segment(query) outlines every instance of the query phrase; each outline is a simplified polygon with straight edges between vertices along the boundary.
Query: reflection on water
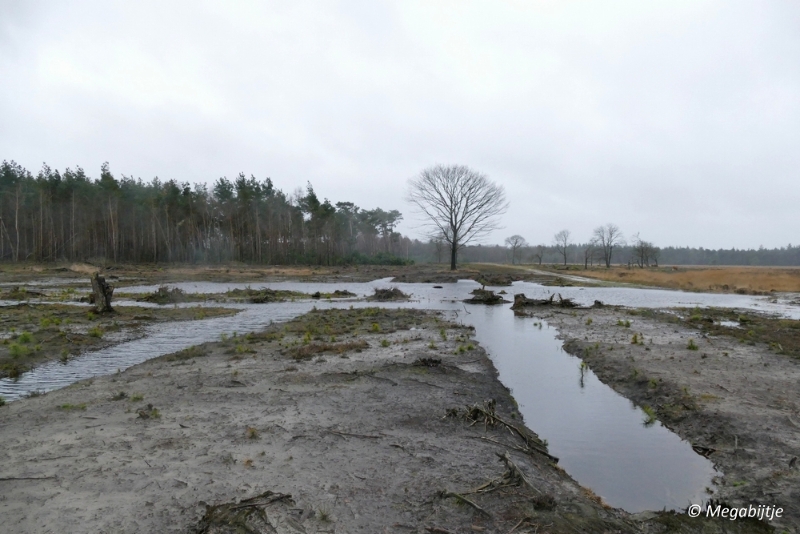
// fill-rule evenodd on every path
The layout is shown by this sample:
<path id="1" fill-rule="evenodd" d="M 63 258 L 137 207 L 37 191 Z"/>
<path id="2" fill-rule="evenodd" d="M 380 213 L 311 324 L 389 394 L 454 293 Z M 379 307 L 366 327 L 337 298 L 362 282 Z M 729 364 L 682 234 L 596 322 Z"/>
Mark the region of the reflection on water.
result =
<path id="1" fill-rule="evenodd" d="M 0 394 L 10 401 L 34 390 L 51 390 L 84 378 L 116 372 L 149 359 L 207 341 L 219 340 L 221 333 L 244 332 L 262 329 L 271 322 L 287 321 L 316 307 L 368 306 L 411 307 L 450 311 L 458 321 L 476 326 L 476 338 L 490 354 L 504 384 L 511 389 L 528 426 L 549 442 L 551 452 L 562 459 L 560 464 L 580 483 L 591 488 L 610 504 L 633 512 L 647 509 L 678 508 L 701 501 L 714 473 L 711 463 L 692 451 L 690 445 L 659 424 L 644 427 L 645 414 L 596 378 L 592 371 L 581 372 L 580 360 L 563 352 L 555 331 L 542 322 L 540 328 L 530 319 L 516 318 L 508 307 L 466 306 L 461 302 L 477 284 L 469 280 L 435 289 L 430 284 L 393 284 L 414 297 L 410 303 L 376 303 L 320 300 L 267 304 L 224 304 L 243 310 L 235 316 L 176 323 L 163 323 L 149 326 L 144 338 L 86 354 L 65 364 L 50 363 L 23 375 L 18 381 L 0 380 Z M 628 288 L 550 288 L 520 281 L 507 291 L 541 299 L 554 291 L 588 306 L 598 299 L 608 304 L 642 307 L 677 307 L 710 306 L 757 309 L 800 319 L 800 308 L 784 304 L 775 304 L 757 297 Z M 345 289 L 366 297 L 377 287 L 389 287 L 388 279 L 367 283 L 285 283 L 249 284 L 254 289 L 266 287 L 312 293 Z M 192 293 L 218 293 L 248 285 L 239 283 L 186 282 L 172 285 Z M 125 287 L 126 292 L 154 291 L 158 286 Z"/>

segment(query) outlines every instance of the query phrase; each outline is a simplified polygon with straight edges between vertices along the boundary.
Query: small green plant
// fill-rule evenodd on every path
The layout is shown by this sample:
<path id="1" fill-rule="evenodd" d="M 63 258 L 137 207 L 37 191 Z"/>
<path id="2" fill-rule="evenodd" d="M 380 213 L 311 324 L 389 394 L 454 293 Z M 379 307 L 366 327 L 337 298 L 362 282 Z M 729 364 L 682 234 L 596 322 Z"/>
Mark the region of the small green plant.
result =
<path id="1" fill-rule="evenodd" d="M 438 348 L 436 344 L 432 341 L 428 344 L 428 348 L 434 350 Z"/>
<path id="2" fill-rule="evenodd" d="M 332 518 L 330 510 L 326 507 L 320 507 L 317 513 L 318 516 L 320 521 L 326 523 L 330 522 Z"/>
<path id="3" fill-rule="evenodd" d="M 4 406 L 6 403 L 5 399 L 1 396 L 0 397 L 0 406 Z"/>
<path id="4" fill-rule="evenodd" d="M 11 357 L 15 359 L 27 355 L 30 351 L 30 349 L 24 346 L 17 343 L 12 343 L 9 347 L 9 353 Z"/>
<path id="5" fill-rule="evenodd" d="M 699 347 L 698 346 L 695 342 L 694 339 L 690 338 L 688 342 L 687 349 L 690 350 L 696 351 Z"/>
<path id="6" fill-rule="evenodd" d="M 58 406 L 58 409 L 65 410 L 65 411 L 74 410 L 86 410 L 87 405 L 84 403 L 80 404 L 76 404 L 78 405 L 70 404 L 63 404 Z"/>
<path id="7" fill-rule="evenodd" d="M 470 343 L 466 345 L 466 350 L 470 351 L 475 350 L 475 346 L 471 343 Z"/>
<path id="8" fill-rule="evenodd" d="M 87 319 L 91 321 L 95 320 L 97 316 L 94 312 L 89 311 L 88 313 L 87 311 Z"/>
<path id="9" fill-rule="evenodd" d="M 640 341 L 639 342 L 639 337 L 637 333 L 634 333 L 631 340 L 631 344 L 637 345 Z"/>
<path id="10" fill-rule="evenodd" d="M 246 429 L 246 433 L 245 434 L 247 439 L 254 440 L 258 439 L 259 437 L 259 433 L 257 429 L 253 427 L 248 426 Z"/>
<path id="11" fill-rule="evenodd" d="M 656 379 L 652 378 L 651 378 L 648 383 L 649 387 L 653 389 L 657 388 L 658 386 L 658 382 Z"/>
<path id="12" fill-rule="evenodd" d="M 591 317 L 590 317 L 588 318 L 587 319 L 585 324 L 587 325 L 587 326 L 592 324 L 593 321 Z"/>
<path id="13" fill-rule="evenodd" d="M 128 397 L 127 393 L 123 391 L 120 391 L 120 392 L 112 396 L 111 399 L 113 401 L 117 401 L 122 400 Z"/>
<path id="14" fill-rule="evenodd" d="M 220 339 L 223 343 L 227 341 L 228 339 L 228 335 L 224 332 L 220 334 Z"/>
<path id="15" fill-rule="evenodd" d="M 33 337 L 31 333 L 26 331 L 24 331 L 17 337 L 17 341 L 20 343 L 27 344 L 32 342 L 33 341 Z"/>
<path id="16" fill-rule="evenodd" d="M 379 332 L 380 330 L 380 325 L 377 323 L 372 323 L 371 327 L 371 331 L 374 332 Z"/>
<path id="17" fill-rule="evenodd" d="M 642 405 L 642 409 L 645 414 L 645 418 L 644 423 L 645 426 L 650 426 L 654 424 L 657 419 L 657 415 L 655 411 L 651 406 L 647 405 Z"/>
<path id="18" fill-rule="evenodd" d="M 390 342 L 388 340 L 384 339 L 383 338 L 380 343 L 382 347 L 388 347 L 390 346 Z"/>
<path id="19" fill-rule="evenodd" d="M 98 326 L 93 326 L 88 332 L 89 337 L 99 338 L 97 339 L 102 338 L 103 334 L 103 333 L 102 329 Z"/>
<path id="20" fill-rule="evenodd" d="M 312 335 L 310 331 L 307 331 L 304 335 L 302 342 L 305 345 L 309 344 L 312 339 Z"/>
<path id="21" fill-rule="evenodd" d="M 440 336 L 442 340 L 443 341 L 447 341 L 447 333 L 445 329 L 443 328 L 441 329 L 440 330 Z"/>
<path id="22" fill-rule="evenodd" d="M 130 397 L 130 401 L 133 402 L 135 402 L 142 401 L 144 398 L 143 394 L 139 393 L 135 393 Z"/>
<path id="23" fill-rule="evenodd" d="M 52 324 L 52 320 L 48 317 L 44 317 L 40 319 L 40 325 L 42 328 L 46 328 L 50 326 Z"/>

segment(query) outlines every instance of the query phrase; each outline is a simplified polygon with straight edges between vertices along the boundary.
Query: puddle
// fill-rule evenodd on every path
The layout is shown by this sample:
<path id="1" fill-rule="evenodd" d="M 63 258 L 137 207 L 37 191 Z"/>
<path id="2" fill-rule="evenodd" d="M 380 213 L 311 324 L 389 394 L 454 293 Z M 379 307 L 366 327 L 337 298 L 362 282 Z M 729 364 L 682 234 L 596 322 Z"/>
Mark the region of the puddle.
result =
<path id="1" fill-rule="evenodd" d="M 150 359 L 203 342 L 218 340 L 221 334 L 242 333 L 262 329 L 271 322 L 287 321 L 316 307 L 373 306 L 421 308 L 448 311 L 457 316 L 456 320 L 476 327 L 476 339 L 486 348 L 498 369 L 502 382 L 511 389 L 528 426 L 549 442 L 550 452 L 561 459 L 560 465 L 580 483 L 592 489 L 609 504 L 633 512 L 657 509 L 680 509 L 692 502 L 702 502 L 715 473 L 711 462 L 693 452 L 689 444 L 659 424 L 644 426 L 645 414 L 596 378 L 590 370 L 581 376 L 579 359 L 563 352 L 555 331 L 543 323 L 540 329 L 532 319 L 516 318 L 508 306 L 465 306 L 461 301 L 478 285 L 470 280 L 435 288 L 430 284 L 389 284 L 388 279 L 367 283 L 228 283 L 194 282 L 168 284 L 191 293 L 219 293 L 243 287 L 295 290 L 306 293 L 348 290 L 362 297 L 371 295 L 376 287 L 396 286 L 413 297 L 410 303 L 380 303 L 354 302 L 350 299 L 303 301 L 269 304 L 223 304 L 243 310 L 234 316 L 179 323 L 164 323 L 148 326 L 145 337 L 70 360 L 67 364 L 50 363 L 23 375 L 18 381 L 0 380 L 0 394 L 8 400 L 18 399 L 27 392 L 55 389 L 92 376 L 111 374 Z M 800 319 L 800 308 L 751 296 L 708 294 L 629 288 L 551 288 L 521 281 L 506 289 L 509 295 L 522 292 L 532 298 L 543 298 L 555 292 L 588 306 L 598 299 L 607 304 L 657 308 L 707 306 L 756 309 Z M 158 286 L 126 286 L 125 292 L 153 292 Z"/>

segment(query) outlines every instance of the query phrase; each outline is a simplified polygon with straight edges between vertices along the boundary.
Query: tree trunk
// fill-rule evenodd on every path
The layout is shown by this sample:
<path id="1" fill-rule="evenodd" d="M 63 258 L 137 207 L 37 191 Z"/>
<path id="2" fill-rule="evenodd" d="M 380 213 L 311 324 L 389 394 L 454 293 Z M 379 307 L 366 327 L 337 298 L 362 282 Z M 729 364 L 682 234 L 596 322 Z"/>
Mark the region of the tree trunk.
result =
<path id="1" fill-rule="evenodd" d="M 108 285 L 103 276 L 99 275 L 99 273 L 95 273 L 91 279 L 92 288 L 94 293 L 96 310 L 100 313 L 109 312 L 113 312 L 113 308 L 111 306 L 111 302 L 114 289 L 112 286 Z"/>
<path id="2" fill-rule="evenodd" d="M 453 242 L 451 246 L 451 270 L 456 270 L 457 268 L 457 243 Z"/>

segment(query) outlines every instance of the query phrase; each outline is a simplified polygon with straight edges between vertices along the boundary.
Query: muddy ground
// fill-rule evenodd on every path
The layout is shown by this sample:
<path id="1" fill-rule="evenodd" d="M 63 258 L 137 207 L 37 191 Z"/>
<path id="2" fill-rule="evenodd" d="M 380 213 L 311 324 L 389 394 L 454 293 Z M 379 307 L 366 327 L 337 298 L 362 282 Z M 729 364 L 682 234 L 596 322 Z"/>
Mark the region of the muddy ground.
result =
<path id="1" fill-rule="evenodd" d="M 314 312 L 287 325 L 152 360 L 116 375 L 88 380 L 48 394 L 11 403 L 0 409 L 3 446 L 0 452 L 0 515 L 8 532 L 235 532 L 234 526 L 249 525 L 256 532 L 529 532 L 637 532 L 637 525 L 622 512 L 607 508 L 555 466 L 539 439 L 524 426 L 508 391 L 497 381 L 495 368 L 482 349 L 470 339 L 471 331 L 423 311 L 366 309 Z M 478 405 L 492 417 L 487 422 L 478 410 L 468 419 L 466 406 Z M 238 501 L 261 495 L 261 509 Z M 224 503 L 239 503 L 237 509 L 213 507 Z M 515 426 L 519 434 L 493 418 Z M 504 464 L 498 455 L 507 453 L 509 462 Z M 480 492 L 470 492 L 493 481 Z"/>
<path id="2" fill-rule="evenodd" d="M 785 519 L 772 524 L 791 532 L 800 532 L 800 470 L 796 461 L 800 453 L 800 360 L 797 356 L 799 322 L 725 310 L 677 310 L 673 313 L 609 308 L 571 310 L 530 308 L 526 311 L 556 327 L 567 351 L 583 359 L 601 380 L 648 411 L 711 459 L 722 472 L 714 499 L 736 505 L 761 504 L 779 505 L 785 509 Z"/>

